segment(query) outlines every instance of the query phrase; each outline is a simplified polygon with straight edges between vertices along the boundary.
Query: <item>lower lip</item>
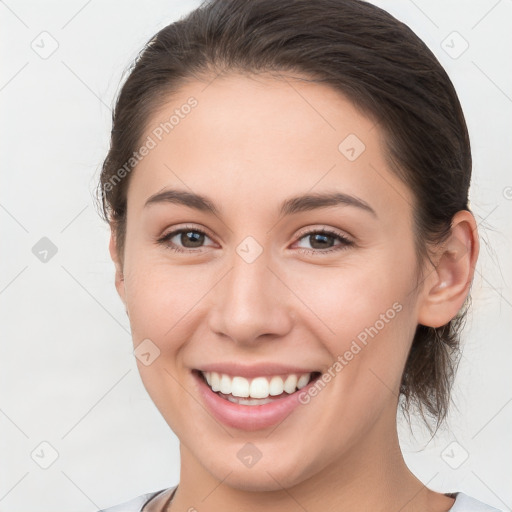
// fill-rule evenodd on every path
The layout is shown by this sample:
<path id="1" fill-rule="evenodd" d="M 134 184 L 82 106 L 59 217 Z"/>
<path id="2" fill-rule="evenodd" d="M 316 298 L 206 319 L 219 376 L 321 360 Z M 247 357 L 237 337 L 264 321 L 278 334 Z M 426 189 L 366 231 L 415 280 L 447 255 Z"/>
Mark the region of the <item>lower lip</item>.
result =
<path id="1" fill-rule="evenodd" d="M 266 428 L 282 422 L 295 408 L 301 404 L 298 398 L 301 392 L 307 392 L 309 387 L 313 385 L 317 379 L 312 380 L 304 387 L 292 394 L 269 403 L 261 405 L 247 405 L 237 404 L 220 397 L 217 393 L 213 392 L 197 371 L 193 371 L 192 373 L 197 383 L 199 391 L 207 407 L 216 419 L 228 426 L 243 430 L 252 431 Z"/>

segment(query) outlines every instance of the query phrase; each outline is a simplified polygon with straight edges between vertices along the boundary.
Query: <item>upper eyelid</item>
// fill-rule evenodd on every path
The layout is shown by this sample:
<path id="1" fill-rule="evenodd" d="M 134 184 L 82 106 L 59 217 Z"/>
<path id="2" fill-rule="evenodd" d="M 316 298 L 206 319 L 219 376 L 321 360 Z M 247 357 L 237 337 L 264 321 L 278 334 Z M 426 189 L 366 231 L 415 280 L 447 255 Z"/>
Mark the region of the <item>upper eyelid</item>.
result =
<path id="1" fill-rule="evenodd" d="M 175 235 L 183 232 L 191 231 L 195 231 L 203 233 L 209 237 L 210 239 L 214 238 L 206 228 L 186 225 L 181 227 L 171 229 L 160 236 L 159 239 L 169 238 L 171 234 L 175 236 Z"/>
<path id="2" fill-rule="evenodd" d="M 327 234 L 335 234 L 340 236 L 344 236 L 348 238 L 352 238 L 350 234 L 345 231 L 335 228 L 324 225 L 319 225 L 319 227 L 309 227 L 303 228 L 295 235 L 301 237 L 308 234 L 313 233 L 325 231 L 330 232 Z M 186 225 L 181 227 L 175 228 L 160 236 L 159 238 L 163 238 L 168 236 L 171 234 L 176 234 L 179 232 L 186 231 L 186 230 L 202 232 L 207 235 L 211 238 L 215 238 L 211 234 L 206 228 L 188 225 Z"/>
<path id="3" fill-rule="evenodd" d="M 325 225 L 321 225 L 321 227 L 308 227 L 301 230 L 297 233 L 296 237 L 301 238 L 309 234 L 320 233 L 324 232 L 329 235 L 334 236 L 340 236 L 340 237 L 352 240 L 354 238 L 350 234 L 345 231 L 341 230 L 337 228 L 329 227 Z"/>

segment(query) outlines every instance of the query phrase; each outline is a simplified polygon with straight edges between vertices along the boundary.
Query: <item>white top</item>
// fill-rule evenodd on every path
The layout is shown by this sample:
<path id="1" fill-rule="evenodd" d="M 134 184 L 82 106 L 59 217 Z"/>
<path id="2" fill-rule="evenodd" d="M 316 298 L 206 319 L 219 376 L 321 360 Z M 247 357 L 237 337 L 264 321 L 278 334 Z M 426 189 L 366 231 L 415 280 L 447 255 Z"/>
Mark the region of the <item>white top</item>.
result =
<path id="1" fill-rule="evenodd" d="M 457 492 L 453 493 L 446 493 L 455 498 L 454 504 L 448 512 L 503 512 L 499 510 L 473 498 L 461 492 Z M 141 512 L 143 507 L 153 498 L 169 489 L 163 489 L 161 490 L 152 492 L 141 495 L 118 505 L 103 509 L 97 512 Z"/>

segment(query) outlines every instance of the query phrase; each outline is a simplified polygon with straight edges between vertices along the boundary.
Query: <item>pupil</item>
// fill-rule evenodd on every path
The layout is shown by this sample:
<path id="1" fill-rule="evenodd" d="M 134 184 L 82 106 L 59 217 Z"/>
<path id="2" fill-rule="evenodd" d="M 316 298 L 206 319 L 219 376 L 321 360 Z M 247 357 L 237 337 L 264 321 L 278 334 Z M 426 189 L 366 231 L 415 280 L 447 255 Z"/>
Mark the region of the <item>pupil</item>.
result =
<path id="1" fill-rule="evenodd" d="M 190 231 L 188 232 L 183 232 L 181 235 L 181 243 L 186 247 L 200 247 L 204 240 L 204 234 L 196 232 Z M 188 242 L 192 242 L 192 245 L 187 245 Z"/>

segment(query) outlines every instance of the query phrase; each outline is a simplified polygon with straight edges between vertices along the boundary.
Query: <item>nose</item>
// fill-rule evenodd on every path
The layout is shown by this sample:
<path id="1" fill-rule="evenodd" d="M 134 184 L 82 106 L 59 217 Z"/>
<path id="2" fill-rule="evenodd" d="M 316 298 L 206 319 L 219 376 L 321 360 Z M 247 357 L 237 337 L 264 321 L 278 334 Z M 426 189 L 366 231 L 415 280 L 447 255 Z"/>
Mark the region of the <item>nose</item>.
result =
<path id="1" fill-rule="evenodd" d="M 251 345 L 260 341 L 263 337 L 268 340 L 286 335 L 292 329 L 293 319 L 292 310 L 293 304 L 291 300 L 293 295 L 284 283 L 286 280 L 274 269 L 270 267 L 265 250 L 255 261 L 249 263 L 235 253 L 231 261 L 232 265 L 227 274 L 217 285 L 212 296 L 212 305 L 209 315 L 209 325 L 211 330 L 219 336 L 231 339 L 234 343 Z"/>

